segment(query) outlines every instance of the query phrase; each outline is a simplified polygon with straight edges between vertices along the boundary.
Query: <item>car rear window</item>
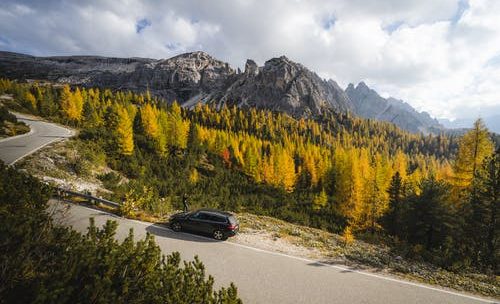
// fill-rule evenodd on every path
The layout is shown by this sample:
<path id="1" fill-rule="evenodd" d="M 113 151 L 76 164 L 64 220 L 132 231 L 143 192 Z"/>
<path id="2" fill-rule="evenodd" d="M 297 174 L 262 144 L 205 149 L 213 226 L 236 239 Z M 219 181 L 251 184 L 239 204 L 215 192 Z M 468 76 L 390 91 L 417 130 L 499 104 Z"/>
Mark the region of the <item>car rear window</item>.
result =
<path id="1" fill-rule="evenodd" d="M 220 216 L 216 215 L 210 215 L 210 220 L 217 222 L 223 223 L 227 221 L 226 220 L 225 217 Z"/>
<path id="2" fill-rule="evenodd" d="M 234 216 L 229 216 L 228 218 L 230 223 L 233 224 L 238 224 L 238 222 Z"/>

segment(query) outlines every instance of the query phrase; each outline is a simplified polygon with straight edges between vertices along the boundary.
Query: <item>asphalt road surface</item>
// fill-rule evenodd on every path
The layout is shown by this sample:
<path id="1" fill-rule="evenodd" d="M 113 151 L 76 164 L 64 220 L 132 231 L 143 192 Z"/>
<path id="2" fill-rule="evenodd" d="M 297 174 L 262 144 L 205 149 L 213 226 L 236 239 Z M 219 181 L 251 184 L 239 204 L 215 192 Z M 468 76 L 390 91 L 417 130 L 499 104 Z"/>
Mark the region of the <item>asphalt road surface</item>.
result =
<path id="1" fill-rule="evenodd" d="M 495 303 L 495 301 L 461 293 L 399 280 L 390 277 L 348 269 L 341 266 L 329 265 L 310 260 L 262 250 L 230 242 L 222 242 L 199 236 L 183 233 L 176 233 L 167 228 L 149 223 L 125 219 L 100 211 L 80 206 L 51 202 L 57 211 L 69 208 L 66 212 L 53 214 L 55 219 L 73 227 L 78 231 L 85 232 L 91 217 L 95 218 L 96 224 L 101 225 L 110 219 L 119 222 L 117 238 L 122 239 L 128 235 L 129 230 L 133 227 L 136 238 L 143 238 L 148 232 L 154 235 L 157 243 L 165 254 L 175 251 L 181 252 L 182 258 L 190 260 L 197 254 L 205 265 L 208 274 L 214 275 L 216 287 L 227 286 L 233 281 L 237 286 L 240 296 L 245 303 L 400 303 L 448 303 L 452 304 L 469 303 Z M 72 136 L 71 130 L 19 114 L 15 114 L 21 120 L 28 124 L 31 129 L 30 133 L 0 141 L 0 157 L 6 164 L 11 164 L 52 142 Z"/>
<path id="2" fill-rule="evenodd" d="M 52 203 L 59 206 L 58 210 L 69 208 L 61 218 L 63 223 L 73 226 L 77 231 L 85 232 L 91 217 L 95 218 L 96 225 L 100 226 L 110 219 L 119 222 L 117 238 L 122 239 L 126 237 L 130 229 L 134 229 L 135 238 L 144 238 L 147 232 L 155 235 L 155 239 L 165 255 L 175 250 L 180 252 L 183 259 L 192 260 L 197 254 L 206 266 L 207 273 L 214 276 L 217 287 L 228 286 L 230 282 L 234 282 L 244 303 L 410 303 L 439 304 L 482 303 L 495 303 L 494 301 L 443 289 L 408 282 L 377 274 L 360 272 L 340 266 L 333 266 L 301 258 L 266 251 L 230 242 L 224 242 L 186 233 L 176 233 L 165 227 L 149 223 L 121 218 L 111 214 L 81 206 L 63 203 Z"/>
<path id="3" fill-rule="evenodd" d="M 20 159 L 55 141 L 67 138 L 73 135 L 73 131 L 55 124 L 42 121 L 23 114 L 15 113 L 16 117 L 21 121 L 27 124 L 31 129 L 29 133 L 0 140 L 0 158 L 5 164 L 12 165 Z"/>

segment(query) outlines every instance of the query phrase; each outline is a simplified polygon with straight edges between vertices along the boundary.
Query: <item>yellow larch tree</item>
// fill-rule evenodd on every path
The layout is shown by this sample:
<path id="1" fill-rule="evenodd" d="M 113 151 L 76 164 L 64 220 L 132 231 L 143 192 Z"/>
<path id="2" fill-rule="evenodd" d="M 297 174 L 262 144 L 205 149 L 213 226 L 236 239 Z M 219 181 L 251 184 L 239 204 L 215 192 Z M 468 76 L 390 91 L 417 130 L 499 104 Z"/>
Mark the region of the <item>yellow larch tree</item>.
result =
<path id="1" fill-rule="evenodd" d="M 459 187 L 465 188 L 469 187 L 474 177 L 481 166 L 485 158 L 491 155 L 494 150 L 494 145 L 489 134 L 488 130 L 481 119 L 475 121 L 473 128 L 469 131 L 460 139 L 458 151 L 454 166 L 454 177 L 455 185 Z"/>
<path id="2" fill-rule="evenodd" d="M 177 148 L 181 149 L 185 149 L 187 146 L 188 137 L 190 125 L 190 120 L 182 120 L 181 110 L 180 106 L 175 101 L 171 107 L 169 118 L 169 125 L 168 129 L 169 133 L 169 141 L 168 139 L 169 144 Z"/>
<path id="3" fill-rule="evenodd" d="M 407 169 L 408 163 L 407 156 L 400 150 L 398 150 L 394 158 L 393 171 L 395 172 L 399 172 L 399 174 L 403 182 L 406 180 L 407 176 Z"/>
<path id="4" fill-rule="evenodd" d="M 78 87 L 73 94 L 68 85 L 64 85 L 61 93 L 60 98 L 61 109 L 65 117 L 69 120 L 74 122 L 78 122 L 82 117 L 83 105 L 83 97 Z"/>
<path id="5" fill-rule="evenodd" d="M 264 158 L 261 168 L 262 171 L 261 174 L 263 181 L 268 184 L 275 185 L 277 184 L 275 180 L 274 165 L 274 158 L 273 154 L 272 154 L 267 157 Z"/>
<path id="6" fill-rule="evenodd" d="M 158 114 L 158 110 L 153 106 L 149 103 L 147 103 L 140 108 L 140 112 L 141 124 L 144 131 L 145 135 L 151 139 L 157 140 L 159 135 Z"/>
<path id="7" fill-rule="evenodd" d="M 274 169 L 275 167 L 275 177 L 277 177 L 279 184 L 284 190 L 288 192 L 292 192 L 294 188 L 296 180 L 295 164 L 290 152 L 280 147 L 277 152 L 276 158 L 275 159 L 276 163 Z"/>
<path id="8" fill-rule="evenodd" d="M 37 101 L 34 95 L 30 92 L 26 92 L 24 98 L 25 103 L 26 101 L 27 106 L 31 108 L 31 110 L 36 111 L 37 111 Z"/>
<path id="9" fill-rule="evenodd" d="M 118 152 L 123 155 L 132 155 L 134 149 L 133 134 L 133 123 L 129 116 L 128 110 L 122 106 L 117 106 L 117 113 L 116 136 L 118 148 Z"/>
<path id="10" fill-rule="evenodd" d="M 169 125 L 168 114 L 163 110 L 159 110 L 157 117 L 158 125 L 158 134 L 156 142 L 156 147 L 155 145 L 157 152 L 161 155 L 165 155 L 168 149 L 168 145 Z"/>

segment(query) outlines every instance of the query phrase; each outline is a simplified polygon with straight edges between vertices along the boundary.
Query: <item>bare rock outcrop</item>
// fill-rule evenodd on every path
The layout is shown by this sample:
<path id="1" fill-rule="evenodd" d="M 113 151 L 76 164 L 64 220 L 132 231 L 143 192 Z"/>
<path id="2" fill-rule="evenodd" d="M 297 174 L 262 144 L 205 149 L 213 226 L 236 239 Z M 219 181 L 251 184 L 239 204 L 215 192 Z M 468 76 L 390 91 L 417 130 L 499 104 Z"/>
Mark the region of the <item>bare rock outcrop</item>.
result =
<path id="1" fill-rule="evenodd" d="M 148 90 L 153 94 L 164 98 L 170 101 L 176 100 L 183 102 L 195 96 L 209 94 L 216 90 L 222 90 L 227 86 L 226 82 L 237 73 L 227 63 L 217 60 L 203 52 L 186 53 L 172 58 L 160 60 L 139 58 L 111 58 L 91 56 L 43 57 L 38 57 L 6 52 L 0 52 L 0 76 L 18 79 L 36 79 L 47 80 L 59 83 L 66 83 L 88 87 L 102 87 L 114 89 L 122 89 L 140 92 Z"/>
<path id="2" fill-rule="evenodd" d="M 247 59 L 244 72 L 232 69 L 228 63 L 218 60 L 206 53 L 198 51 L 179 55 L 168 59 L 126 58 L 116 58 L 92 56 L 74 56 L 38 57 L 8 52 L 0 52 L 0 77 L 23 80 L 30 79 L 47 80 L 57 83 L 66 83 L 88 87 L 98 87 L 139 92 L 149 90 L 151 94 L 162 97 L 169 102 L 176 100 L 186 107 L 191 107 L 199 102 L 262 108 L 277 111 L 285 112 L 296 117 L 314 117 L 330 111 L 343 112 L 350 112 L 362 117 L 388 121 L 412 132 L 435 132 L 443 128 L 437 121 L 424 112 L 418 112 L 406 103 L 392 98 L 384 99 L 362 82 L 356 86 L 350 84 L 345 92 L 334 80 L 325 80 L 302 65 L 283 56 L 266 61 L 260 68 L 252 59 Z"/>
<path id="3" fill-rule="evenodd" d="M 245 71 L 224 93 L 219 102 L 244 106 L 270 109 L 272 110 L 286 112 L 295 116 L 314 116 L 330 110 L 345 112 L 350 109 L 348 97 L 340 87 L 332 80 L 326 81 L 300 64 L 294 62 L 284 56 L 266 61 L 263 67 L 258 67 L 253 60 L 247 60 Z"/>
<path id="4" fill-rule="evenodd" d="M 383 98 L 374 90 L 368 87 L 364 82 L 360 82 L 356 87 L 352 83 L 347 87 L 346 92 L 353 106 L 354 112 L 361 117 L 391 122 L 395 124 L 401 128 L 415 133 L 419 132 L 426 133 L 434 133 L 444 130 L 443 126 L 435 119 L 431 118 L 427 112 L 418 112 L 407 103 L 403 101 L 393 98 Z"/>

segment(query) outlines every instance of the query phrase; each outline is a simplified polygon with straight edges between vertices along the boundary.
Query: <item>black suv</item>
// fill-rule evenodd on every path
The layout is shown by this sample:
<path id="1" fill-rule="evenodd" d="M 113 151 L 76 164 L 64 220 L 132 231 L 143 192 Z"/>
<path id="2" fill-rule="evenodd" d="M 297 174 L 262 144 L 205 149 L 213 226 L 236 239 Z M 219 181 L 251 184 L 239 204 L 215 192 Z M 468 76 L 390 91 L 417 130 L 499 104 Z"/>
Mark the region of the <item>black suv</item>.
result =
<path id="1" fill-rule="evenodd" d="M 229 237 L 234 236 L 237 234 L 239 228 L 239 224 L 236 218 L 231 214 L 226 212 L 210 209 L 201 209 L 191 212 L 184 212 L 173 215 L 169 220 L 169 226 L 176 232 L 181 230 L 210 235 L 215 239 L 220 240 L 225 240 Z"/>

